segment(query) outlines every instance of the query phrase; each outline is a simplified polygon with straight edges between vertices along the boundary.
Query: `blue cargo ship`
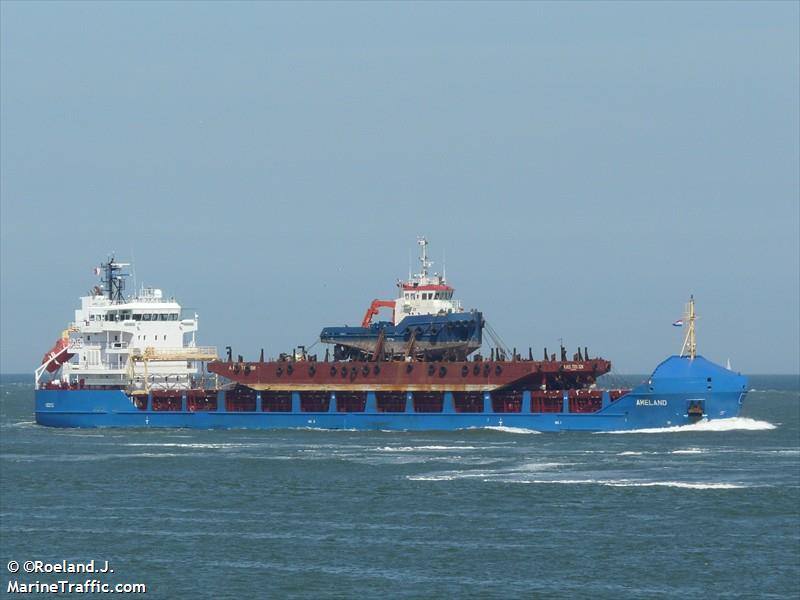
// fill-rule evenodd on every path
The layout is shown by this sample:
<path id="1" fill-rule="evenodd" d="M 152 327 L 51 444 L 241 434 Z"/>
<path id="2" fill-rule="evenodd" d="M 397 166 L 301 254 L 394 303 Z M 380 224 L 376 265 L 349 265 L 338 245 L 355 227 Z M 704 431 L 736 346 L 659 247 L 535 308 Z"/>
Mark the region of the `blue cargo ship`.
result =
<path id="1" fill-rule="evenodd" d="M 217 359 L 216 348 L 197 345 L 198 315 L 185 315 L 174 299 L 165 299 L 160 289 L 144 288 L 129 298 L 124 294 L 125 264 L 111 259 L 96 270 L 103 280 L 82 301 L 72 321 L 35 373 L 35 422 L 53 427 L 308 428 L 411 431 L 509 427 L 543 431 L 608 431 L 669 427 L 738 416 L 747 390 L 747 378 L 696 354 L 694 301 L 690 299 L 684 325 L 687 329 L 682 352 L 663 361 L 646 381 L 631 389 L 599 389 L 595 380 L 610 370 L 610 362 L 580 349 L 569 359 L 563 346 L 559 357 L 544 352 L 543 361 L 499 348 L 486 358 L 470 349 L 484 324 L 481 313 L 446 309 L 452 289 L 441 281 L 440 298 L 410 281 L 401 284 L 401 303 L 406 313 L 397 322 L 367 323 L 352 338 L 326 327 L 335 348 L 333 360 L 316 358 L 301 349 L 273 360 L 234 360 L 230 348 L 226 360 Z M 440 302 L 429 307 L 414 302 Z"/>

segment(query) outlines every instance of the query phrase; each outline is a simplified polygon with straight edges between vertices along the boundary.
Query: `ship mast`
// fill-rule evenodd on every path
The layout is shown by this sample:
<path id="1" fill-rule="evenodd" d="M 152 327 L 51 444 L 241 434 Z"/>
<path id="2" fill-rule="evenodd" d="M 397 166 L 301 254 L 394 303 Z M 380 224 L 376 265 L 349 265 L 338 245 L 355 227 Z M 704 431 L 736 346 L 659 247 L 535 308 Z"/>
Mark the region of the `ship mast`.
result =
<path id="1" fill-rule="evenodd" d="M 680 356 L 684 356 L 688 355 L 691 360 L 695 359 L 696 355 L 695 321 L 696 317 L 693 295 L 692 294 L 686 308 L 686 315 L 685 317 L 688 324 L 687 332 L 683 344 Z"/>
<path id="2" fill-rule="evenodd" d="M 431 267 L 433 263 L 428 260 L 427 253 L 427 248 L 428 242 L 425 237 L 418 238 L 418 243 L 421 247 L 421 255 L 419 259 L 422 267 L 421 272 L 418 276 L 421 279 L 427 280 L 429 267 Z"/>
<path id="3" fill-rule="evenodd" d="M 125 298 L 123 294 L 125 286 L 125 282 L 124 278 L 129 275 L 126 273 L 122 273 L 122 269 L 130 265 L 130 263 L 120 263 L 116 262 L 112 254 L 107 263 L 103 263 L 98 269 L 98 274 L 103 274 L 102 281 L 109 299 L 113 303 L 125 303 Z"/>

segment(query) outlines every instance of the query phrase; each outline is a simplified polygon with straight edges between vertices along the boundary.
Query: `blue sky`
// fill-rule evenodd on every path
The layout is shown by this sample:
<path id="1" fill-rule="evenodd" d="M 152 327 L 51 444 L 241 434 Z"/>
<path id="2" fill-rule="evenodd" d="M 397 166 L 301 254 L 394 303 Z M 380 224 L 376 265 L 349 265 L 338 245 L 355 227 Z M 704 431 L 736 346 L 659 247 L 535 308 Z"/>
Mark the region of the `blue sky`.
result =
<path id="1" fill-rule="evenodd" d="M 671 327 L 691 292 L 697 298 L 699 349 L 707 357 L 753 374 L 800 371 L 800 158 L 799 3 L 276 3 L 1 3 L 0 8 L 0 372 L 31 372 L 71 318 L 78 300 L 95 282 L 91 269 L 110 253 L 135 261 L 138 282 L 158 286 L 201 315 L 200 341 L 255 358 L 263 346 L 269 356 L 315 340 L 323 326 L 358 322 L 372 298 L 394 298 L 396 279 L 406 275 L 417 235 L 427 235 L 434 261 L 446 253 L 448 276 L 465 306 L 479 308 L 510 347 L 553 348 L 562 337 L 572 353 L 578 344 L 610 359 L 620 373 L 643 373 L 680 348 L 682 331 Z"/>

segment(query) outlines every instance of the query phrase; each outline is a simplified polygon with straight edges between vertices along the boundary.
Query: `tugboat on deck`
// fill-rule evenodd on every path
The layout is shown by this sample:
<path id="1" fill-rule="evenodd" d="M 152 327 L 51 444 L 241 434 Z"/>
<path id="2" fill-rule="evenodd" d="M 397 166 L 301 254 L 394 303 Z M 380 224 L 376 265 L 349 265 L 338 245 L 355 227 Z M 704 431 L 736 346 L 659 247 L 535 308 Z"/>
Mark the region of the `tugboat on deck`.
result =
<path id="1" fill-rule="evenodd" d="M 321 331 L 320 340 L 325 343 L 334 344 L 333 360 L 369 360 L 378 355 L 383 359 L 396 359 L 463 360 L 481 346 L 484 322 L 481 313 L 474 310 L 465 313 L 460 302 L 453 299 L 454 289 L 447 284 L 444 274 L 430 273 L 433 262 L 428 259 L 426 238 L 417 239 L 421 250 L 420 261 L 421 267 L 420 272 L 409 276 L 408 281 L 398 281 L 399 294 L 395 300 L 373 300 L 364 317 L 360 327 L 326 327 Z M 378 314 L 381 308 L 392 308 L 392 320 L 372 323 L 372 319 Z"/>

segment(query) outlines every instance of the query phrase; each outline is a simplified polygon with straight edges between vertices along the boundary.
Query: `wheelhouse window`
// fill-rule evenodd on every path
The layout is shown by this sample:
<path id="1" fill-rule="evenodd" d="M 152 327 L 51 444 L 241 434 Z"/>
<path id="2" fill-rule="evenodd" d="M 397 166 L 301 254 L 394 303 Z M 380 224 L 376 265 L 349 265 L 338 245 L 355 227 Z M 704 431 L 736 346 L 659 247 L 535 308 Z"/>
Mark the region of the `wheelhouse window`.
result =
<path id="1" fill-rule="evenodd" d="M 150 321 L 151 319 L 151 315 L 148 313 L 144 313 L 146 314 L 141 315 L 143 321 Z"/>

